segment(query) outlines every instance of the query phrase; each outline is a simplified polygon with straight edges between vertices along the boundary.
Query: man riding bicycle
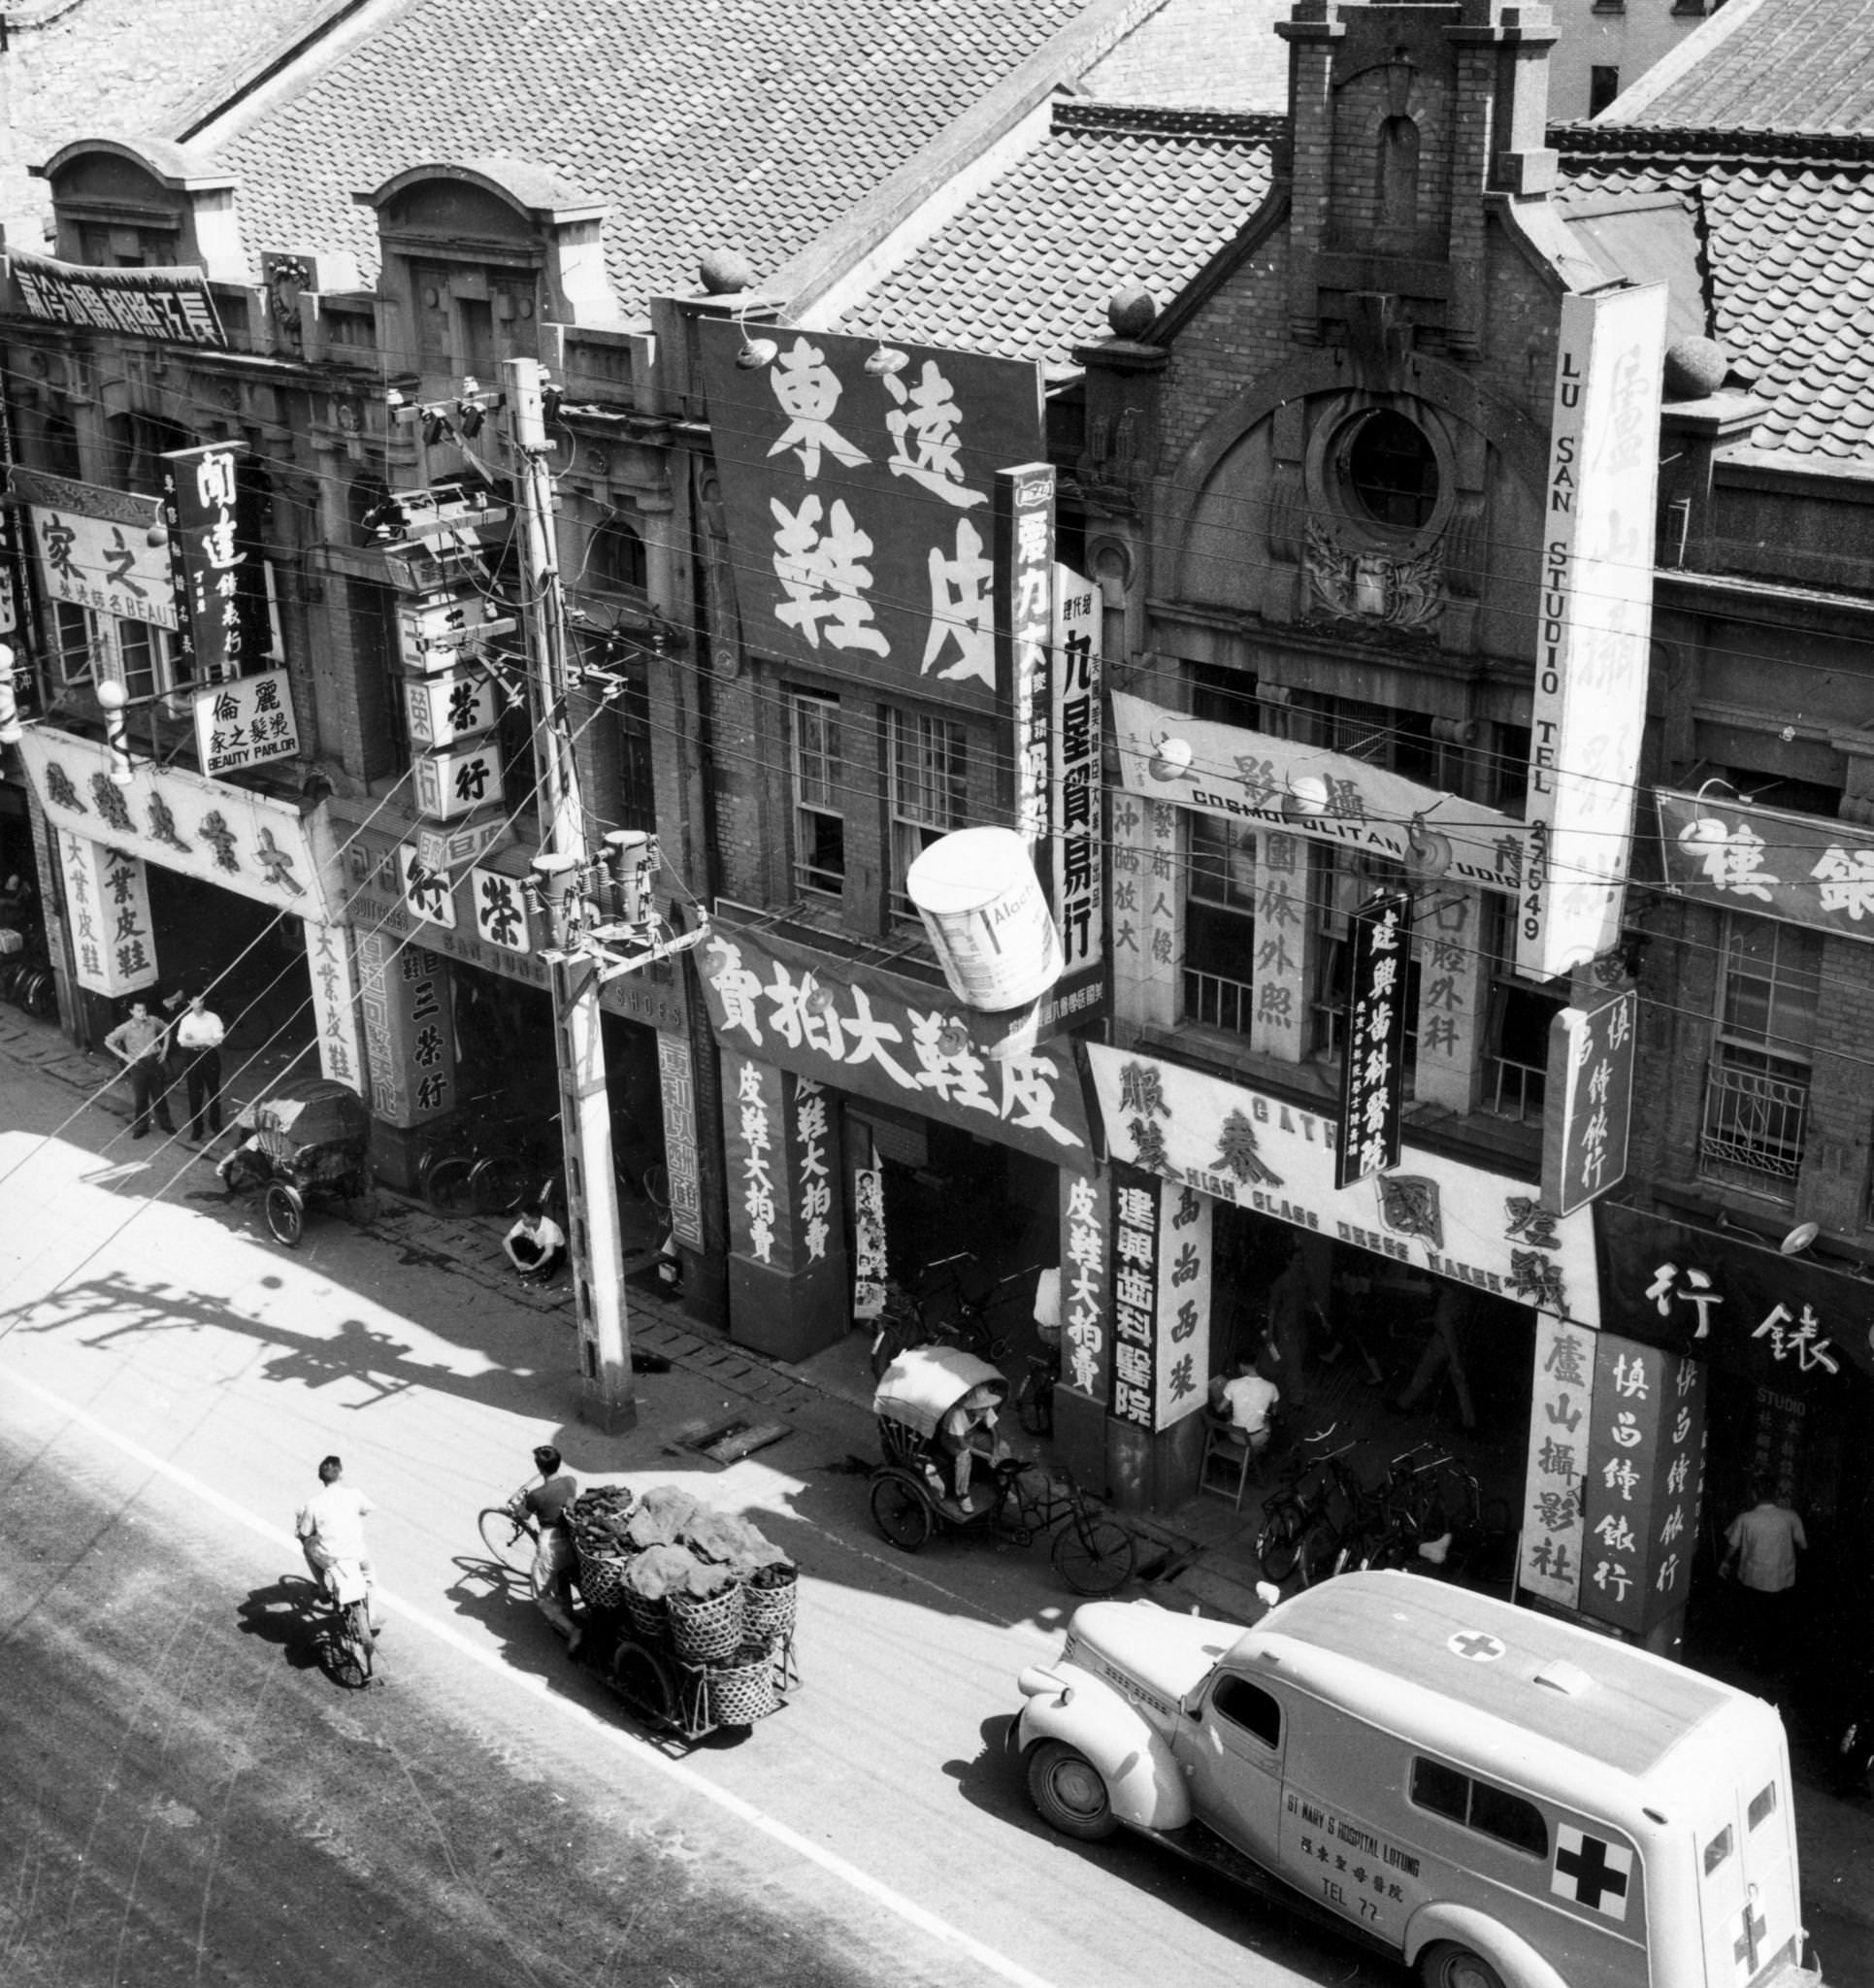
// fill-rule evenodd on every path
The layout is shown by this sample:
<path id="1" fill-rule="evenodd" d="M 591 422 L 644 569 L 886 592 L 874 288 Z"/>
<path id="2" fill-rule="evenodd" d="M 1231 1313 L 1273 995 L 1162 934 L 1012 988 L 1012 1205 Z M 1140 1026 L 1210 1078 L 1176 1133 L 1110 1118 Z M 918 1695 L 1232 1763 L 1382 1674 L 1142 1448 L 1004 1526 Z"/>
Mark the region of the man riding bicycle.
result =
<path id="1" fill-rule="evenodd" d="M 376 1597 L 375 1577 L 364 1541 L 363 1520 L 375 1508 L 363 1493 L 343 1481 L 344 1467 L 338 1455 L 327 1455 L 317 1467 L 321 1489 L 308 1500 L 297 1514 L 295 1527 L 308 1567 L 320 1590 L 336 1602 L 339 1591 L 330 1572 L 344 1561 L 356 1565 L 366 1581 L 368 1615 L 373 1636 L 380 1633 L 382 1624 Z"/>

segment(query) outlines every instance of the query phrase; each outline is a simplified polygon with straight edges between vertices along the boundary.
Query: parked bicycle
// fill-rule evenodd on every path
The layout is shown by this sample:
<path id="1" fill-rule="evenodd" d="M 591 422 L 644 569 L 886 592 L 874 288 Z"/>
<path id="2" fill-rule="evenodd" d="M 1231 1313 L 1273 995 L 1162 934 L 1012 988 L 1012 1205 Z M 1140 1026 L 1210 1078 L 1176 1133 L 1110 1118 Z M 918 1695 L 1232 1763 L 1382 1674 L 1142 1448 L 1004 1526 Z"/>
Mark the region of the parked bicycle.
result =
<path id="1" fill-rule="evenodd" d="M 1019 1293 L 1012 1287 L 1037 1274 L 1039 1264 L 1018 1269 L 993 1280 L 986 1289 L 972 1288 L 968 1275 L 979 1271 L 978 1259 L 970 1251 L 959 1251 L 929 1264 L 918 1307 L 933 1340 L 952 1343 L 996 1365 L 1010 1353 L 1011 1337 L 995 1316 L 998 1309 Z"/>
<path id="2" fill-rule="evenodd" d="M 1029 1434 L 1045 1437 L 1053 1434 L 1053 1396 L 1063 1370 L 1062 1350 L 1058 1342 L 1041 1355 L 1028 1355 L 1026 1372 L 1016 1391 L 1016 1409 L 1021 1427 Z"/>
<path id="3" fill-rule="evenodd" d="M 1277 1486 L 1265 1502 L 1263 1522 L 1253 1546 L 1266 1577 L 1280 1584 L 1291 1576 L 1301 1560 L 1304 1546 L 1330 1524 L 1330 1504 L 1337 1492 L 1346 1499 L 1356 1495 L 1358 1482 L 1344 1460 L 1355 1446 L 1351 1441 L 1326 1453 L 1316 1447 L 1333 1433 L 1334 1424 L 1304 1439 L 1310 1448 L 1297 1453 L 1281 1470 Z"/>
<path id="4" fill-rule="evenodd" d="M 418 1187 L 436 1214 L 511 1214 L 530 1199 L 548 1199 L 560 1176 L 563 1157 L 557 1131 L 558 1113 L 543 1122 L 504 1109 L 502 1093 L 485 1093 L 468 1100 L 466 1118 L 426 1155 L 418 1174 Z"/>
<path id="5" fill-rule="evenodd" d="M 1374 1568 L 1414 1568 L 1456 1574 L 1507 1540 L 1510 1529 L 1507 1504 L 1500 1500 L 1484 1501 L 1477 1476 L 1456 1457 L 1447 1454 L 1414 1461 L 1410 1452 L 1389 1464 L 1386 1479 L 1357 1526 L 1349 1529 L 1336 1551 L 1333 1569 L 1336 1573 Z"/>

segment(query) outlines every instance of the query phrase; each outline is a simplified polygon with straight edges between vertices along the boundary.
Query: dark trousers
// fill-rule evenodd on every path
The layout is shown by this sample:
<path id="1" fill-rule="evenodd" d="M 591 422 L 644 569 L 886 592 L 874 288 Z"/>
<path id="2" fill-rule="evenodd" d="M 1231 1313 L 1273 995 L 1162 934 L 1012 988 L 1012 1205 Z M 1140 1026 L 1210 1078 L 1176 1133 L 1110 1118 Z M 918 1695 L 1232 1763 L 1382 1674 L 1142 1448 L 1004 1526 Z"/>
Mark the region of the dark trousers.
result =
<path id="1" fill-rule="evenodd" d="M 158 1128 L 167 1134 L 176 1131 L 168 1108 L 168 1073 L 163 1065 L 150 1059 L 142 1059 L 128 1066 L 133 1107 L 132 1134 L 148 1133 L 152 1110 Z"/>
<path id="2" fill-rule="evenodd" d="M 209 1136 L 218 1135 L 222 1129 L 220 1097 L 221 1062 L 218 1048 L 207 1048 L 186 1052 L 184 1075 L 191 1136 L 198 1141 L 205 1139 L 204 1124 L 206 1119 Z"/>

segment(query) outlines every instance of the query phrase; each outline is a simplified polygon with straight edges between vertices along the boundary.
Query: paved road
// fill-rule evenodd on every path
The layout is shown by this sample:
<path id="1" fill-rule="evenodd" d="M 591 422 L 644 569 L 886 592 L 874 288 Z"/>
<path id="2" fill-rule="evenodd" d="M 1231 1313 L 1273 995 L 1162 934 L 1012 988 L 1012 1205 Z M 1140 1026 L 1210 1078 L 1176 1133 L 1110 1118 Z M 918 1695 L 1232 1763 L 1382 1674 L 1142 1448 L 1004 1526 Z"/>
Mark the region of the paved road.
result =
<path id="1" fill-rule="evenodd" d="M 1042 1831 L 998 1751 L 1015 1671 L 1054 1644 L 1068 1606 L 1037 1554 L 953 1545 L 905 1562 L 875 1540 L 841 1423 L 819 1422 L 804 1389 L 781 1394 L 787 1441 L 723 1473 L 670 1443 L 677 1427 L 740 1405 L 696 1372 L 646 1377 L 641 1427 L 605 1440 L 573 1420 L 567 1327 L 333 1219 L 288 1256 L 210 1193 L 199 1163 L 162 1199 L 149 1197 L 184 1162 L 123 1143 L 118 1120 L 71 1114 L 72 1092 L 37 1077 L 10 1077 L 0 1165 L 0 1438 L 21 1526 L 9 1525 L 5 1668 L 27 1682 L 0 1711 L 8 1787 L 33 1790 L 33 1825 L 0 1839 L 0 1979 L 48 1982 L 320 1981 L 930 1981 L 1134 1988 L 1141 1974 L 1191 1988 L 1402 1978 L 1336 1941 L 1276 1920 L 1135 1844 L 1083 1850 Z M 522 1476 L 531 1443 L 555 1435 L 583 1474 L 679 1483 L 751 1515 L 802 1563 L 802 1695 L 741 1742 L 670 1761 L 639 1736 L 599 1683 L 568 1666 L 546 1628 L 477 1564 L 475 1510 Z M 289 1628 L 290 1514 L 330 1448 L 381 1506 L 374 1544 L 392 1612 L 384 1690 L 345 1696 L 306 1661 Z"/>

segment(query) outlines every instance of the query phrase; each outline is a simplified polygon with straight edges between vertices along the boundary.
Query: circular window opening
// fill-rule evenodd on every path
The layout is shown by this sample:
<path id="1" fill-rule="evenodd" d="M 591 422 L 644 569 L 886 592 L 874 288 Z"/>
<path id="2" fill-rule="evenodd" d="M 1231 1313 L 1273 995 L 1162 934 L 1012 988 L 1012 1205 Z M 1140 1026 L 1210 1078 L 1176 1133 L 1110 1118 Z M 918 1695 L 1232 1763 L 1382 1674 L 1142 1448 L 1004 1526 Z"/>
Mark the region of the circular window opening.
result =
<path id="1" fill-rule="evenodd" d="M 1362 510 L 1376 523 L 1414 532 L 1429 522 L 1440 491 L 1436 456 L 1428 439 L 1417 426 L 1397 413 L 1382 410 L 1368 414 L 1357 427 L 1346 447 L 1343 458 L 1347 481 Z"/>

